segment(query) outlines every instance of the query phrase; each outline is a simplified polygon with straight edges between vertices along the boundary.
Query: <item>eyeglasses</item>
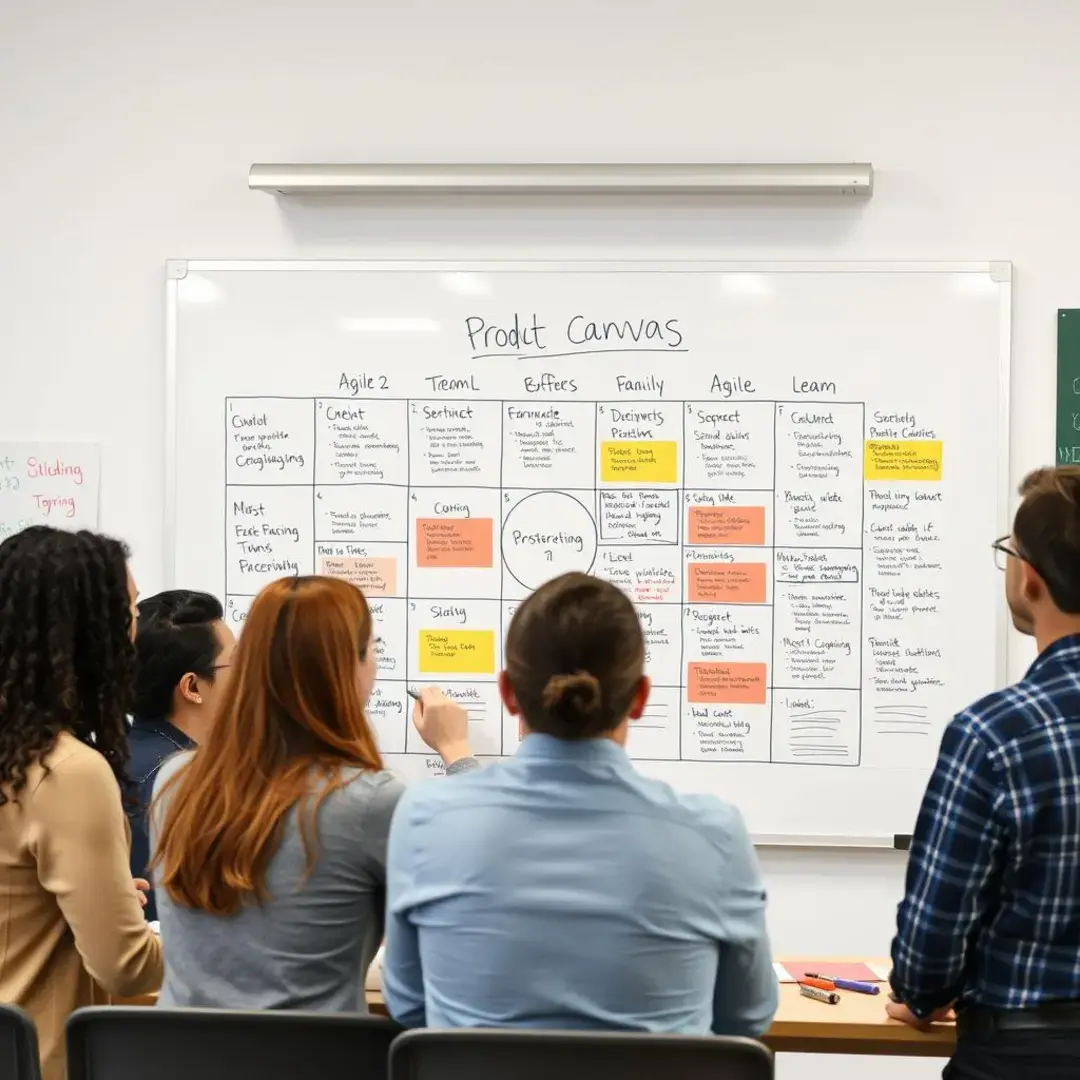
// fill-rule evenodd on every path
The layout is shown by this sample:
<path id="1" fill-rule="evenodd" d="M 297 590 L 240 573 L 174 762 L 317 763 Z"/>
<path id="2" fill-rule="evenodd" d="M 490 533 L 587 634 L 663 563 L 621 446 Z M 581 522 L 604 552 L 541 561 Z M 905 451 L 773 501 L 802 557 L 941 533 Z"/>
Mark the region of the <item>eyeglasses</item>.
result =
<path id="1" fill-rule="evenodd" d="M 1006 569 L 1009 558 L 1024 558 L 1011 546 L 1012 536 L 1008 534 L 992 542 L 992 547 L 996 568 L 1002 572 Z"/>
<path id="2" fill-rule="evenodd" d="M 1008 558 L 1015 558 L 1024 562 L 1041 577 L 1045 578 L 1038 566 L 1025 554 L 1015 544 L 1011 535 L 1006 535 L 993 542 L 992 547 L 993 548 L 996 568 L 1003 571 L 1007 568 Z"/>

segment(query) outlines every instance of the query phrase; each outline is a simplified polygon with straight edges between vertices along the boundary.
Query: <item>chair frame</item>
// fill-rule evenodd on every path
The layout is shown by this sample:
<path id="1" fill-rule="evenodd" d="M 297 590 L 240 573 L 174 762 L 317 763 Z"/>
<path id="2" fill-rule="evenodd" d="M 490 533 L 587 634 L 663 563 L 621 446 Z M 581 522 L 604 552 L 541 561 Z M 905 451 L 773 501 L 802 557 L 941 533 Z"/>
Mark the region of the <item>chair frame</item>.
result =
<path id="1" fill-rule="evenodd" d="M 756 1080 L 771 1080 L 774 1076 L 774 1054 L 763 1044 L 753 1039 L 733 1036 L 690 1036 L 628 1032 L 532 1029 L 461 1029 L 450 1030 L 418 1029 L 405 1032 L 391 1043 L 389 1080 L 413 1080 L 415 1066 L 420 1052 L 437 1052 L 441 1045 L 454 1044 L 475 1048 L 478 1053 L 486 1047 L 520 1048 L 523 1055 L 542 1052 L 545 1045 L 557 1046 L 562 1049 L 580 1048 L 594 1050 L 602 1048 L 605 1044 L 622 1049 L 629 1047 L 676 1056 L 680 1049 L 716 1056 L 716 1066 L 709 1076 L 722 1080 L 723 1056 L 725 1051 L 739 1055 Z"/>
<path id="2" fill-rule="evenodd" d="M 25 1010 L 14 1004 L 0 1004 L 0 1024 L 8 1024 L 13 1037 L 15 1071 L 10 1074 L 0 1069 L 0 1074 L 13 1080 L 41 1080 L 40 1061 L 40 1054 L 36 1028 L 33 1020 Z"/>
<path id="3" fill-rule="evenodd" d="M 114 1030 L 119 1026 L 158 1022 L 171 1023 L 173 1032 L 190 1029 L 191 1038 L 197 1038 L 207 1020 L 226 1025 L 232 1020 L 241 1026 L 247 1038 L 257 1038 L 261 1028 L 293 1025 L 310 1033 L 314 1029 L 329 1033 L 334 1029 L 365 1028 L 390 1036 L 388 1043 L 403 1029 L 388 1018 L 366 1014 L 332 1013 L 284 1010 L 255 1010 L 126 1006 L 96 1006 L 77 1010 L 68 1019 L 65 1030 L 68 1064 L 68 1080 L 102 1080 L 100 1072 L 92 1072 L 89 1060 L 90 1042 L 98 1032 Z"/>

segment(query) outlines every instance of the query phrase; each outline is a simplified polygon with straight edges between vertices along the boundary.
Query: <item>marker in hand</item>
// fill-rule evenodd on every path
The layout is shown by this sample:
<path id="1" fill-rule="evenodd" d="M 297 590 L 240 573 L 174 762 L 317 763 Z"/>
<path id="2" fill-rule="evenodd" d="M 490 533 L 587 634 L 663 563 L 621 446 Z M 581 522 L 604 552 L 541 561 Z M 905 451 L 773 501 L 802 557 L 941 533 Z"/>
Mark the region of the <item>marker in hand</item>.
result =
<path id="1" fill-rule="evenodd" d="M 423 741 L 440 755 L 447 767 L 459 759 L 473 755 L 468 743 L 468 713 L 459 703 L 447 697 L 437 687 L 427 686 L 421 691 L 406 686 L 407 695 L 414 701 L 412 713 L 413 725 Z"/>

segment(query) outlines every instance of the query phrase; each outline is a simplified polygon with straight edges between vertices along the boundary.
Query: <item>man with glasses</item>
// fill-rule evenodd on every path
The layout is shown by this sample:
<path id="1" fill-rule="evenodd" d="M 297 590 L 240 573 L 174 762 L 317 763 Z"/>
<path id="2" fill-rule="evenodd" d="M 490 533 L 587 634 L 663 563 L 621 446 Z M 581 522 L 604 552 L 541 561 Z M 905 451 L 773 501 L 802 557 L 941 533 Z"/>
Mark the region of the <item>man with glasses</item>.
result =
<path id="1" fill-rule="evenodd" d="M 237 640 L 223 618 L 222 604 L 209 594 L 184 590 L 163 592 L 140 602 L 136 641 L 137 675 L 133 725 L 129 733 L 130 760 L 127 773 L 138 788 L 139 804 L 128 808 L 132 834 L 131 855 L 132 876 L 137 879 L 148 878 L 149 845 L 147 815 L 157 774 L 163 763 L 175 753 L 191 749 L 204 740 L 213 724 Z M 153 891 L 147 893 L 146 918 L 157 919 Z"/>
<path id="2" fill-rule="evenodd" d="M 991 694 L 959 714 L 947 726 L 916 824 L 893 954 L 891 1016 L 919 1027 L 957 1011 L 958 1049 L 943 1075 L 949 1080 L 1080 1077 L 1080 466 L 1040 470 L 1025 478 L 1011 534 L 992 544 L 1015 627 L 1034 637 L 1040 654 L 1019 684 Z"/>

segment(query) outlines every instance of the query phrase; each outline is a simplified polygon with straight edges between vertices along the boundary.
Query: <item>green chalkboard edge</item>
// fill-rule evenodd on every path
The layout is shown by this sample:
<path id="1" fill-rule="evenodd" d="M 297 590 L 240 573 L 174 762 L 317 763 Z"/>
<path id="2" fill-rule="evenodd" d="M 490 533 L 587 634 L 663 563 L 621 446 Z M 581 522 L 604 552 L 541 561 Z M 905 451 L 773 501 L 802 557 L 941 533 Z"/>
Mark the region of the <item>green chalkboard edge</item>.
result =
<path id="1" fill-rule="evenodd" d="M 1080 464 L 1080 308 L 1058 309 L 1057 332 L 1057 370 L 1055 418 L 1056 446 L 1055 460 L 1057 464 Z"/>

